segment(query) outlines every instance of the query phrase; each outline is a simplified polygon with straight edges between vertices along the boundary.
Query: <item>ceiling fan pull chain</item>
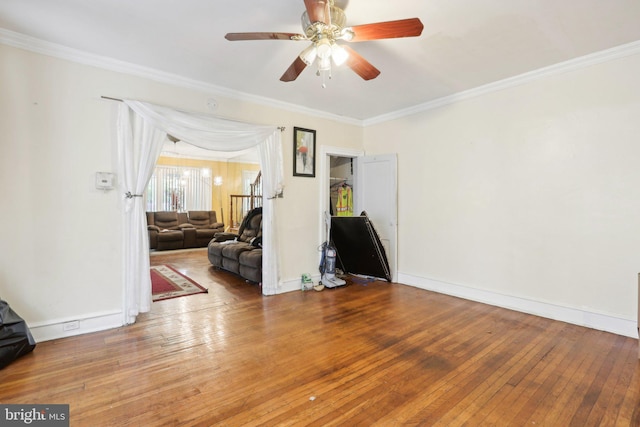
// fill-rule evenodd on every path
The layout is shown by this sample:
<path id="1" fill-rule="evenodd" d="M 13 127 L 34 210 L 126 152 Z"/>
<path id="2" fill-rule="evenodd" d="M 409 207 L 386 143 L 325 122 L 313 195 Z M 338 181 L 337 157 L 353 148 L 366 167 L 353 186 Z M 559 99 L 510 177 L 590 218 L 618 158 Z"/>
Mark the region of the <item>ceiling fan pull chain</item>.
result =
<path id="1" fill-rule="evenodd" d="M 329 79 L 332 79 L 331 68 L 327 69 L 329 70 L 324 70 L 318 69 L 317 74 L 318 76 L 322 76 L 322 84 L 321 86 L 323 89 L 327 87 L 326 80 L 327 74 Z"/>

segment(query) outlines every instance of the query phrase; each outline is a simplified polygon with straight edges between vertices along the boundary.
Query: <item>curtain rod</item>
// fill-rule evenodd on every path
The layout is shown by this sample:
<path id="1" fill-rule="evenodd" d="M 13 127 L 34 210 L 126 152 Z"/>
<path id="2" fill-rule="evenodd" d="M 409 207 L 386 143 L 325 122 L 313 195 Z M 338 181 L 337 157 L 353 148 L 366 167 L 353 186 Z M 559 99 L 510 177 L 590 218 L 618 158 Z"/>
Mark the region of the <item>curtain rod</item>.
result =
<path id="1" fill-rule="evenodd" d="M 123 100 L 122 99 L 105 96 L 101 96 L 102 99 L 105 99 L 119 102 L 123 102 Z M 282 132 L 286 131 L 286 127 L 282 126 L 278 126 L 277 129 L 278 129 Z"/>
<path id="2" fill-rule="evenodd" d="M 123 102 L 123 100 L 118 98 L 116 98 L 105 96 L 101 96 L 102 99 L 112 100 L 114 101 Z"/>

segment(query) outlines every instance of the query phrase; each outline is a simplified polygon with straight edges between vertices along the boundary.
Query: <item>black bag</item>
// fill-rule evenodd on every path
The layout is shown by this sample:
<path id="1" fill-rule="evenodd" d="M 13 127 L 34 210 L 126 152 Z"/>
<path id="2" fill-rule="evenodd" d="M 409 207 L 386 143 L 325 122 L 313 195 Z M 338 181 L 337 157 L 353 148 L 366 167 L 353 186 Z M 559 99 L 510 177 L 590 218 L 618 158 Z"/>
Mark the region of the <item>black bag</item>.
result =
<path id="1" fill-rule="evenodd" d="M 25 321 L 13 311 L 6 301 L 0 300 L 0 370 L 18 358 L 30 352 L 35 348 L 36 344 Z"/>

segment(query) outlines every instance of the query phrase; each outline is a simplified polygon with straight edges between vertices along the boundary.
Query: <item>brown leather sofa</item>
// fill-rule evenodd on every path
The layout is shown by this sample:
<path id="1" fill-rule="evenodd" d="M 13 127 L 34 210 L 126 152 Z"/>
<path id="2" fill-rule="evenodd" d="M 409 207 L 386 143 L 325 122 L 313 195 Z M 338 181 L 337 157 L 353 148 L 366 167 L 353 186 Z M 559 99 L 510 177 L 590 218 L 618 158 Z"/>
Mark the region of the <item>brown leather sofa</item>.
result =
<path id="1" fill-rule="evenodd" d="M 210 241 L 214 238 L 215 234 L 219 233 L 224 231 L 224 224 L 217 221 L 216 212 L 214 211 L 188 211 L 188 223 L 192 225 L 195 229 L 195 235 L 189 230 L 184 230 L 185 234 L 185 247 L 207 247 Z M 193 234 L 195 240 L 191 239 Z"/>
<path id="2" fill-rule="evenodd" d="M 149 237 L 149 245 L 150 249 L 159 250 L 165 250 L 189 248 L 206 247 L 215 234 L 224 231 L 224 224 L 217 222 L 215 211 L 190 211 L 186 213 L 181 213 L 173 211 L 146 212 Z"/>
<path id="3" fill-rule="evenodd" d="M 237 234 L 233 233 L 218 233 L 208 246 L 208 258 L 212 266 L 235 273 L 249 281 L 258 283 L 262 283 L 262 208 L 258 207 L 250 211 L 243 220 Z"/>

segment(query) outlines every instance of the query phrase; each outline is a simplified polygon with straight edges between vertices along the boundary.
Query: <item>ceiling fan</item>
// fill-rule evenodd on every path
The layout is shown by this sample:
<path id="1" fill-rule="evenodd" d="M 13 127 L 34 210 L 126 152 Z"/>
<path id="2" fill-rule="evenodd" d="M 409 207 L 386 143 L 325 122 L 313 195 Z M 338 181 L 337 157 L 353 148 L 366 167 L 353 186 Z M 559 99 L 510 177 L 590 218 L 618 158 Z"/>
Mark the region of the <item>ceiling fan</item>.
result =
<path id="1" fill-rule="evenodd" d="M 225 39 L 232 41 L 257 40 L 281 40 L 310 41 L 311 45 L 304 49 L 279 79 L 284 82 L 294 81 L 306 67 L 317 61 L 317 74 L 328 72 L 330 76 L 332 62 L 338 66 L 345 63 L 356 73 L 365 80 L 370 80 L 375 78 L 380 74 L 379 70 L 347 45 L 338 44 L 337 41 L 358 42 L 391 38 L 412 37 L 418 36 L 422 33 L 423 25 L 419 18 L 414 18 L 367 24 L 350 27 L 345 27 L 346 17 L 343 10 L 335 5 L 333 0 L 304 0 L 306 10 L 302 15 L 302 26 L 305 34 L 264 32 L 230 33 L 226 34 Z"/>

